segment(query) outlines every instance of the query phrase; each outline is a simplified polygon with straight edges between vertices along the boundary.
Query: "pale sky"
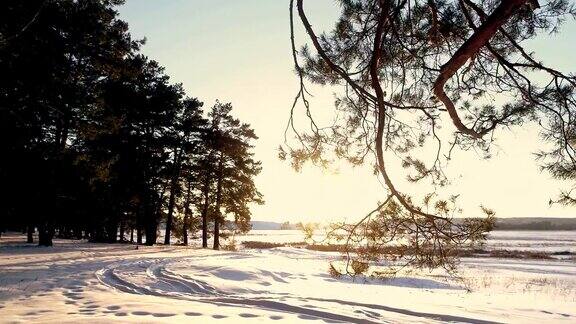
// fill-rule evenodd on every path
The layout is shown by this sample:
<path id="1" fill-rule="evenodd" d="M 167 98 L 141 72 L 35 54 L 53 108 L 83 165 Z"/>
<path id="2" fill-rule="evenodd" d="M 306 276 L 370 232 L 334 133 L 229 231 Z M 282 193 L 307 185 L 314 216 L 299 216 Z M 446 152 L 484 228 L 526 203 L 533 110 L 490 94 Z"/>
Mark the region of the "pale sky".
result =
<path id="1" fill-rule="evenodd" d="M 127 0 L 127 4 L 120 8 L 121 18 L 129 23 L 131 33 L 136 38 L 147 37 L 147 42 L 141 52 L 163 65 L 172 82 L 182 82 L 189 96 L 198 97 L 209 108 L 216 99 L 234 104 L 233 114 L 243 121 L 251 124 L 259 138 L 256 144 L 256 157 L 263 163 L 263 170 L 256 180 L 257 187 L 263 193 L 266 205 L 252 207 L 253 220 L 286 221 L 305 221 L 352 220 L 357 219 L 373 208 L 378 200 L 385 198 L 385 192 L 369 166 L 354 169 L 346 165 L 338 165 L 338 172 L 322 170 L 312 166 L 305 167 L 301 173 L 294 172 L 288 162 L 277 159 L 277 148 L 283 141 L 283 133 L 298 83 L 293 71 L 289 37 L 288 0 Z M 446 191 L 461 194 L 459 202 L 466 216 L 477 216 L 480 204 L 494 209 L 499 217 L 576 217 L 576 208 L 548 207 L 548 200 L 568 185 L 551 179 L 548 174 L 540 172 L 532 154 L 541 148 L 536 127 L 528 127 L 497 131 L 498 145 L 491 160 L 483 160 L 473 152 L 458 153 L 449 166 L 448 172 L 452 183 Z M 572 58 L 576 50 L 576 25 L 571 20 L 558 35 L 542 37 L 531 43 L 531 47 L 544 62 L 565 72 L 574 72 Z M 319 32 L 332 26 L 338 11 L 334 0 L 312 0 L 305 4 L 314 28 Z M 338 89 L 311 87 L 314 96 L 311 100 L 313 112 L 324 117 L 333 111 L 333 92 Z M 427 188 L 410 186 L 401 180 L 406 174 L 393 172 L 392 177 L 396 179 L 401 190 L 407 193 L 421 193 Z M 301 29 L 297 29 L 297 39 L 306 40 Z"/>

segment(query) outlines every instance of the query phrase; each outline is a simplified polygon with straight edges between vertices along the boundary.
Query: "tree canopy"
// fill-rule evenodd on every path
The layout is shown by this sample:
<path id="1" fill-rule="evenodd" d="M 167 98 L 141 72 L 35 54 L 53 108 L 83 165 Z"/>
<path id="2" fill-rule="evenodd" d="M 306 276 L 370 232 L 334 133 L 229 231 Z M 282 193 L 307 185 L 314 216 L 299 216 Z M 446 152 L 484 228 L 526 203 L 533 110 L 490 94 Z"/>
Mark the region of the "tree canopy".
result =
<path id="1" fill-rule="evenodd" d="M 444 171 L 454 151 L 476 149 L 489 156 L 495 134 L 506 128 L 540 125 L 543 139 L 555 145 L 552 151 L 539 153 L 543 166 L 559 178 L 573 179 L 576 170 L 574 76 L 545 65 L 525 47 L 526 42 L 539 35 L 558 31 L 562 23 L 576 14 L 573 4 L 564 0 L 549 1 L 542 5 L 533 0 L 489 1 L 454 0 L 450 1 L 376 0 L 338 0 L 341 14 L 332 31 L 319 34 L 307 16 L 304 0 L 290 0 L 291 40 L 295 69 L 301 83 L 293 107 L 302 102 L 311 121 L 309 129 L 303 131 L 296 126 L 291 116 L 288 129 L 295 133 L 298 145 L 288 143 L 288 150 L 281 148 L 281 157 L 289 157 L 297 169 L 306 160 L 325 166 L 335 156 L 356 165 L 371 163 L 386 186 L 385 201 L 353 227 L 341 223 L 335 227 L 344 232 L 346 241 L 366 242 L 366 252 L 358 262 L 365 262 L 373 258 L 407 256 L 407 263 L 422 266 L 445 265 L 455 247 L 482 239 L 482 233 L 492 226 L 493 211 L 483 208 L 489 218 L 464 221 L 453 220 L 459 210 L 455 197 L 438 198 L 435 189 L 448 183 Z M 342 87 L 334 106 L 339 118 L 329 127 L 318 126 L 311 113 L 306 82 Z M 406 168 L 409 182 L 430 182 L 429 192 L 420 203 L 413 195 L 400 188 L 388 169 L 394 162 Z M 296 48 L 294 28 L 297 19 L 307 33 L 306 46 Z M 405 239 L 405 250 L 389 253 L 381 248 L 391 242 Z M 423 156 L 422 149 L 433 146 L 432 155 Z M 447 134 L 440 129 L 449 123 L 453 131 Z M 561 201 L 573 201 L 567 192 Z"/>

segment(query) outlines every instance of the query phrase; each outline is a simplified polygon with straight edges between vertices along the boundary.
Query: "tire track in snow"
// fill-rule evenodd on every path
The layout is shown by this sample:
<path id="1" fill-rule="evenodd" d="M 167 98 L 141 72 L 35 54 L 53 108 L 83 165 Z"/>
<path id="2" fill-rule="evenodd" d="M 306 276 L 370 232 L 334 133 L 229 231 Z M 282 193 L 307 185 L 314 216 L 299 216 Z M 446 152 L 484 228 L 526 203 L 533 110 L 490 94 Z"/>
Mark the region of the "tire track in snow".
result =
<path id="1" fill-rule="evenodd" d="M 335 299 L 308 298 L 308 299 L 332 303 L 342 306 L 352 306 L 356 309 L 363 308 L 369 312 L 355 312 L 364 315 L 370 318 L 360 318 L 284 303 L 265 296 L 258 296 L 258 292 L 245 295 L 234 295 L 218 289 L 205 282 L 186 275 L 175 273 L 165 268 L 170 264 L 179 261 L 154 259 L 149 260 L 117 263 L 96 271 L 95 275 L 102 284 L 126 293 L 181 299 L 204 303 L 236 307 L 249 306 L 261 309 L 284 313 L 296 314 L 302 318 L 309 317 L 330 321 L 350 323 L 383 323 L 382 318 L 374 322 L 375 316 L 368 316 L 378 310 L 411 316 L 422 319 L 441 321 L 451 321 L 487 324 L 493 322 L 463 317 L 440 314 L 424 313 L 379 305 L 366 304 L 351 302 Z M 136 279 L 132 281 L 125 278 L 144 278 L 150 282 L 140 282 Z M 297 297 L 283 296 L 289 298 Z"/>
<path id="2" fill-rule="evenodd" d="M 334 314 L 329 312 L 292 305 L 263 297 L 257 298 L 250 296 L 235 296 L 219 290 L 205 282 L 187 276 L 176 274 L 166 269 L 166 265 L 171 261 L 148 260 L 146 261 L 124 262 L 111 265 L 99 270 L 95 274 L 99 281 L 104 285 L 126 293 L 182 299 L 198 302 L 237 307 L 242 306 L 251 306 L 256 308 L 278 312 L 295 314 L 301 316 L 306 316 L 331 321 L 353 323 L 381 323 L 345 315 Z M 125 278 L 123 274 L 131 278 L 138 277 L 133 275 L 137 271 L 144 273 L 148 279 L 152 279 L 152 285 L 147 285 L 141 282 L 133 282 Z"/>

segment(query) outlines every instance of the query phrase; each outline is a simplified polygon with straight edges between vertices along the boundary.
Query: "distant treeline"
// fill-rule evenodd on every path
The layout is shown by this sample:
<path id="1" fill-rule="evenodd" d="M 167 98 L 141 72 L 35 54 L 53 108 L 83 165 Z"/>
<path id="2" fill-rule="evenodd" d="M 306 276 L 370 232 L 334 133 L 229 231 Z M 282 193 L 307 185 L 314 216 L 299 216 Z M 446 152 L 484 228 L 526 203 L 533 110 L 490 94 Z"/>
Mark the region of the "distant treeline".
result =
<path id="1" fill-rule="evenodd" d="M 507 218 L 509 219 L 499 218 L 496 222 L 494 230 L 576 230 L 576 218 Z"/>
<path id="2" fill-rule="evenodd" d="M 246 232 L 250 227 L 250 203 L 262 203 L 262 196 L 255 187 L 253 179 L 261 170 L 260 162 L 253 159 L 253 142 L 257 137 L 251 127 L 231 116 L 232 104 L 218 103 L 205 111 L 201 101 L 186 94 L 182 85 L 171 83 L 162 66 L 139 52 L 145 41 L 132 39 L 127 23 L 119 19 L 116 7 L 124 1 L 78 1 L 74 0 L 42 1 L 7 0 L 0 3 L 0 182 L 3 192 L 0 196 L 0 230 L 12 229 L 25 230 L 30 243 L 38 229 L 39 245 L 52 245 L 52 237 L 87 239 L 99 242 L 133 241 L 150 245 L 156 243 L 160 223 L 164 223 L 166 231 L 165 244 L 170 244 L 170 236 L 180 236 L 187 245 L 188 232 L 202 229 L 203 245 L 207 247 L 208 229 L 212 230 L 215 250 L 219 247 L 219 233 L 228 215 L 239 229 Z M 203 75 L 191 75 L 201 81 Z"/>

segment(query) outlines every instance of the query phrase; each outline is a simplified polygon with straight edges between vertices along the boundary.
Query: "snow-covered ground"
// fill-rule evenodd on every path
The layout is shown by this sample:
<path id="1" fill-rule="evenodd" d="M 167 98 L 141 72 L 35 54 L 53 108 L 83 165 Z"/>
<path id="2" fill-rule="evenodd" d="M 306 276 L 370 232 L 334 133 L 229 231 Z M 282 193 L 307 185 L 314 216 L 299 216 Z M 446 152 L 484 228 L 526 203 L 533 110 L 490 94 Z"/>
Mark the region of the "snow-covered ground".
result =
<path id="1" fill-rule="evenodd" d="M 560 252 L 567 251 L 576 253 L 576 231 L 494 231 L 489 234 L 487 242 L 488 248 L 515 250 L 526 250 L 546 252 Z"/>
<path id="2" fill-rule="evenodd" d="M 0 322 L 40 322 L 44 323 L 81 322 L 183 322 L 206 323 L 304 322 L 331 323 L 467 322 L 480 323 L 502 322 L 531 323 L 557 322 L 576 323 L 576 262 L 572 260 L 545 260 L 464 259 L 461 266 L 461 280 L 446 277 L 441 273 L 414 273 L 389 280 L 365 280 L 336 279 L 328 276 L 328 263 L 339 255 L 294 248 L 280 248 L 265 250 L 244 250 L 237 252 L 203 250 L 194 248 L 154 246 L 149 247 L 115 244 L 94 244 L 78 241 L 56 240 L 53 248 L 42 248 L 15 242 L 24 238 L 8 235 L 0 239 Z"/>

